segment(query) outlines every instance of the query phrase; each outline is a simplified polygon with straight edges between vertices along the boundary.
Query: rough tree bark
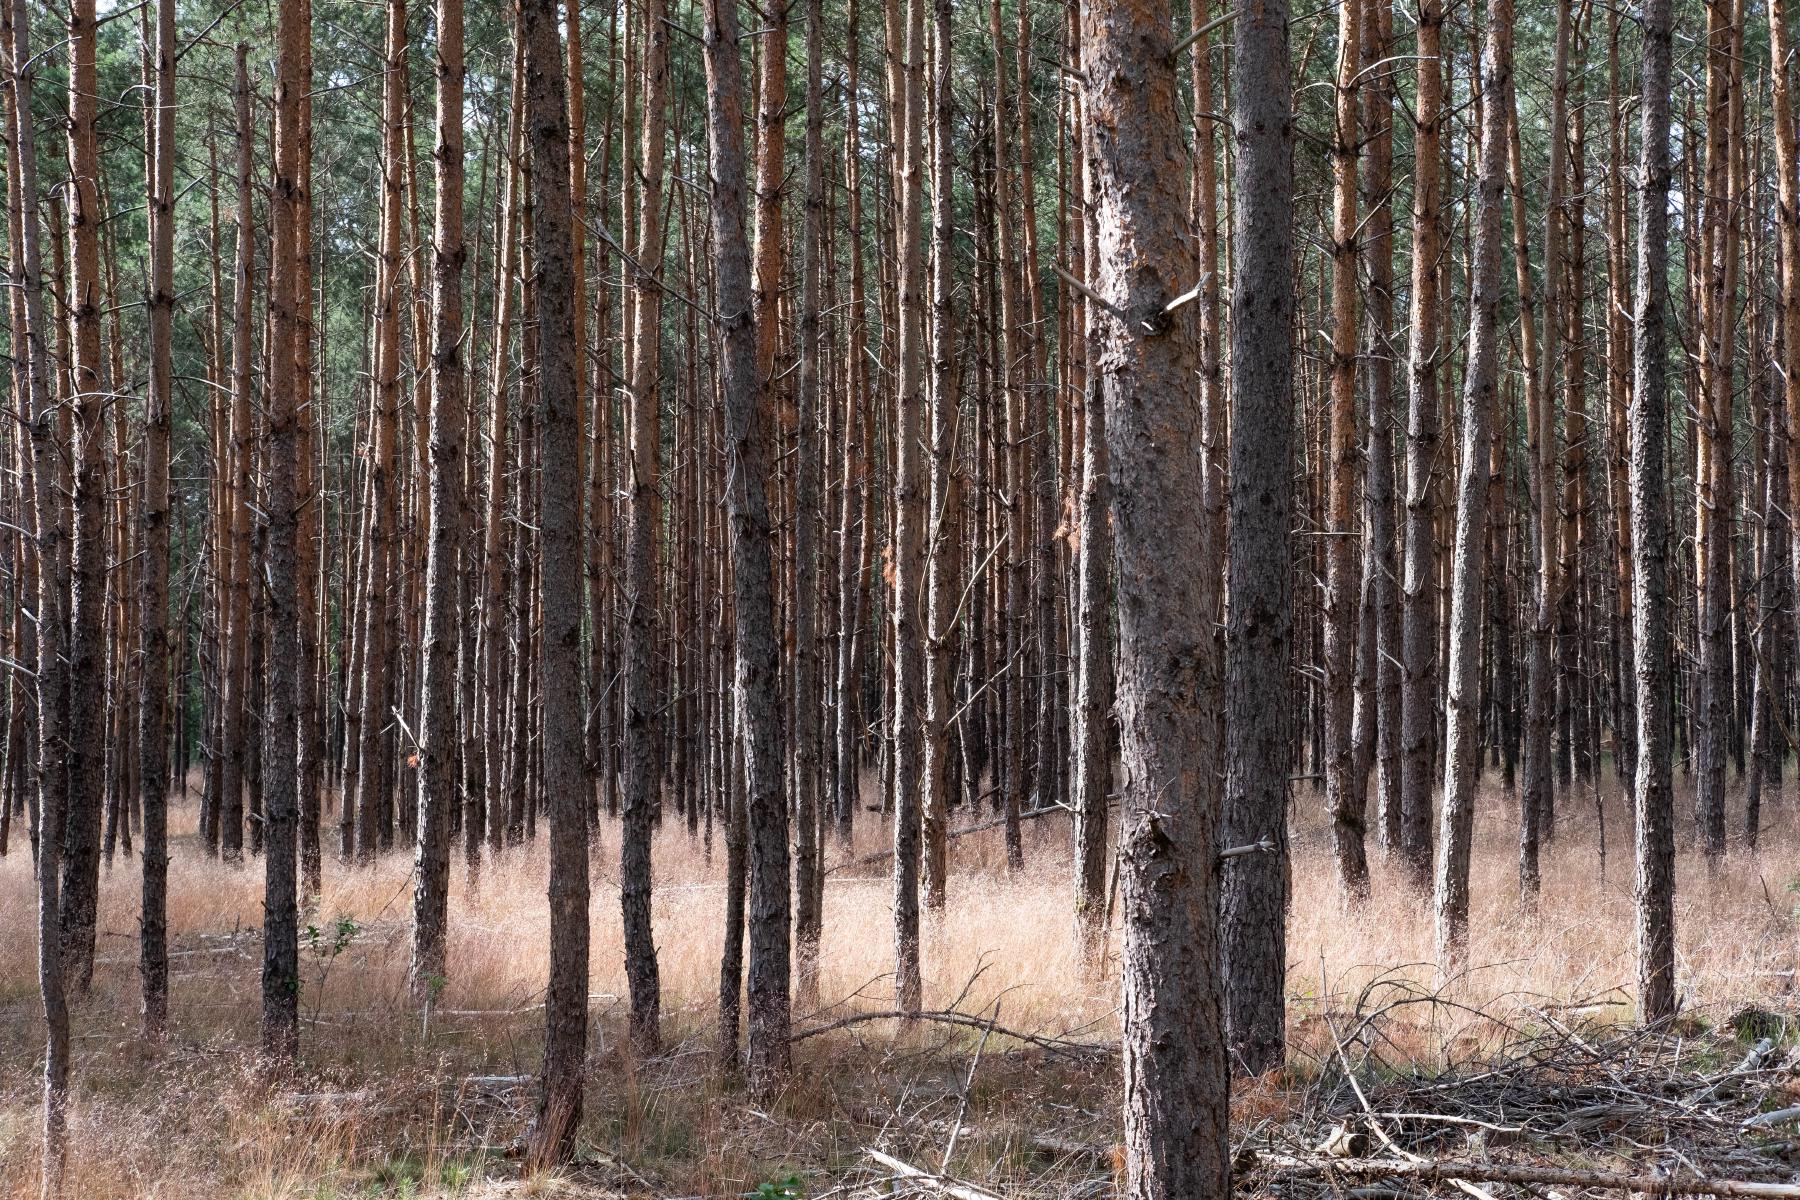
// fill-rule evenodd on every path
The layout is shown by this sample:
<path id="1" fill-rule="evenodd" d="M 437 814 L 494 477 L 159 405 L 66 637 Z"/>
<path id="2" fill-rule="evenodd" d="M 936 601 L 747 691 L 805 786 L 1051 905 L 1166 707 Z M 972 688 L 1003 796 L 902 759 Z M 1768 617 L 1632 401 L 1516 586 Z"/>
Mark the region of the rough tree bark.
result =
<path id="1" fill-rule="evenodd" d="M 1232 547 L 1227 576 L 1225 791 L 1221 844 L 1246 845 L 1268 839 L 1274 850 L 1232 858 L 1225 869 L 1222 915 L 1227 1028 L 1234 1068 L 1256 1075 L 1283 1061 L 1285 1041 L 1285 923 L 1289 889 L 1286 812 L 1294 742 L 1290 713 L 1293 608 L 1290 535 L 1293 513 L 1293 125 L 1286 4 L 1265 4 L 1237 17 L 1234 75 L 1269 84 L 1239 91 L 1233 115 L 1236 154 L 1234 186 L 1238 208 L 1232 300 L 1230 518 Z"/>
<path id="2" fill-rule="evenodd" d="M 1674 1013 L 1674 861 L 1670 615 L 1667 560 L 1669 531 L 1666 474 L 1667 405 L 1666 320 L 1668 277 L 1672 23 L 1670 0 L 1646 0 L 1643 9 L 1638 227 L 1634 329 L 1634 401 L 1630 412 L 1632 577 L 1636 734 L 1635 823 L 1639 1017 L 1649 1022 Z"/>
<path id="3" fill-rule="evenodd" d="M 1218 875 L 1214 856 L 1219 812 L 1216 716 L 1220 694 L 1217 639 L 1212 620 L 1216 567 L 1192 552 L 1204 538 L 1204 475 L 1189 329 L 1168 304 L 1192 288 L 1195 256 L 1186 244 L 1186 156 L 1177 109 L 1170 9 L 1165 0 L 1094 0 L 1083 13 L 1085 87 L 1094 164 L 1098 254 L 1095 291 L 1110 308 L 1100 361 L 1114 493 L 1113 512 L 1119 580 L 1118 702 L 1123 724 L 1122 758 L 1126 775 L 1120 873 L 1124 921 L 1124 1012 L 1126 1195 L 1138 1199 L 1226 1195 L 1229 1177 L 1227 1060 L 1222 1020 L 1217 935 Z"/>
<path id="4" fill-rule="evenodd" d="M 580 688 L 582 609 L 580 423 L 576 402 L 576 316 L 573 309 L 572 206 L 568 112 L 557 0 L 522 0 L 518 9 L 519 35 L 525 55 L 525 123 L 531 159 L 532 248 L 535 271 L 529 282 L 539 320 L 537 402 L 541 465 L 539 532 L 541 632 L 538 645 L 541 728 L 541 788 L 549 823 L 550 974 L 545 998 L 546 1032 L 541 1094 L 531 1145 L 540 1161 L 562 1161 L 572 1153 L 581 1116 L 587 1042 L 589 975 L 587 797 Z"/>

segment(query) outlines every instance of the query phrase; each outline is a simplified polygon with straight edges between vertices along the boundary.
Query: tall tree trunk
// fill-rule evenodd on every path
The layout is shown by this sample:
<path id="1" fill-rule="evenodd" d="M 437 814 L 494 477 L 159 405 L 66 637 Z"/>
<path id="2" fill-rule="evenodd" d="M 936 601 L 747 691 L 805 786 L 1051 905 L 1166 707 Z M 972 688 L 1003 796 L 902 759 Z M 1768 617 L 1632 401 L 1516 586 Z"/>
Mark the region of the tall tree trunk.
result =
<path id="1" fill-rule="evenodd" d="M 519 37 L 526 58 L 525 118 L 531 162 L 532 250 L 535 271 L 529 284 L 538 315 L 537 411 L 541 445 L 539 534 L 542 628 L 537 646 L 540 689 L 542 794 L 549 823 L 550 971 L 545 1001 L 546 1035 L 540 1101 L 532 1138 L 533 1154 L 542 1161 L 562 1161 L 572 1153 L 581 1118 L 589 1013 L 589 870 L 580 687 L 582 580 L 580 541 L 580 417 L 576 402 L 576 315 L 573 308 L 572 207 L 568 113 L 557 0 L 521 0 L 518 11 Z"/>
<path id="2" fill-rule="evenodd" d="M 304 189 L 303 132 L 306 46 L 311 36 L 305 0 L 281 0 L 277 13 L 277 61 L 275 95 L 274 185 L 271 197 L 271 367 L 266 394 L 268 453 L 266 572 L 269 652 L 263 739 L 263 786 L 265 821 L 265 867 L 262 1049 L 267 1059 L 290 1066 L 298 1050 L 299 967 L 297 858 L 300 791 L 297 709 L 298 676 L 312 665 L 302 661 L 297 584 L 300 517 L 307 500 L 298 493 L 298 415 L 308 383 L 293 367 L 305 327 L 300 318 L 301 195 Z"/>
<path id="3" fill-rule="evenodd" d="M 1523 790 L 1519 802 L 1520 819 L 1518 868 L 1521 906 L 1534 911 L 1539 888 L 1539 830 L 1553 802 L 1552 727 L 1556 680 L 1552 674 L 1551 645 L 1560 579 L 1556 540 L 1557 518 L 1555 397 L 1562 364 L 1560 310 L 1562 283 L 1567 127 L 1568 60 L 1571 31 L 1571 0 L 1558 0 L 1554 40 L 1545 223 L 1540 364 L 1529 375 L 1527 425 L 1531 456 L 1528 477 L 1532 505 L 1531 544 L 1533 555 L 1532 615 L 1528 638 Z M 1524 209 L 1524 180 L 1515 176 L 1513 212 L 1516 226 Z M 1509 98 L 1514 147 L 1520 136 L 1517 102 Z M 1517 267 L 1523 280 L 1530 268 L 1523 254 Z M 1515 240 L 1524 247 L 1524 233 L 1515 228 Z"/>
<path id="4" fill-rule="evenodd" d="M 1104 328 L 1102 358 L 1120 592 L 1118 678 L 1126 785 L 1120 866 L 1124 918 L 1125 1194 L 1135 1199 L 1226 1195 L 1229 1175 L 1227 1054 L 1222 1020 L 1217 927 L 1218 749 L 1214 733 L 1221 688 L 1213 610 L 1216 567 L 1192 552 L 1204 538 L 1204 463 L 1199 453 L 1189 327 L 1170 303 L 1193 286 L 1194 255 L 1185 243 L 1186 188 L 1169 8 L 1162 0 L 1095 0 L 1084 12 L 1084 73 L 1094 159 L 1099 249 L 1096 292 L 1115 314 Z M 1278 20 L 1257 31 L 1270 38 L 1285 24 Z"/>
<path id="5" fill-rule="evenodd" d="M 921 218 L 924 167 L 923 108 L 924 13 L 928 0 L 906 0 L 903 20 L 890 23 L 890 90 L 898 106 L 899 158 L 896 237 L 899 273 L 893 505 L 894 539 L 892 618 L 894 643 L 892 733 L 894 761 L 894 903 L 897 999 L 900 1010 L 915 1013 L 921 1005 L 919 910 L 920 774 L 920 700 L 923 659 L 919 621 L 924 579 L 924 523 L 920 452 L 925 388 L 923 308 L 924 277 Z M 901 1 L 890 0 L 890 11 Z"/>
<path id="6" fill-rule="evenodd" d="M 795 820 L 795 923 L 799 1002 L 803 1009 L 816 1008 L 818 959 L 822 927 L 823 872 L 820 843 L 820 704 L 817 611 L 820 569 L 817 522 L 820 501 L 818 428 L 821 404 L 821 268 L 824 251 L 824 167 L 822 71 L 824 21 L 823 0 L 807 0 L 802 276 L 798 337 L 797 437 L 795 447 L 794 520 L 793 677 L 794 713 L 792 782 Z"/>
<path id="7" fill-rule="evenodd" d="M 663 185 L 668 74 L 666 0 L 648 0 L 645 23 L 643 110 L 639 176 L 641 191 L 631 330 L 627 542 L 626 549 L 624 678 L 625 797 L 621 847 L 621 894 L 633 1042 L 642 1054 L 654 1054 L 659 1047 L 660 982 L 651 919 L 652 870 L 650 852 L 652 822 L 661 801 L 655 656 L 655 601 L 658 564 L 657 531 L 661 523 L 659 482 L 661 429 L 660 342 Z"/>
<path id="8" fill-rule="evenodd" d="M 94 0 L 73 0 L 68 10 L 69 82 L 68 162 L 71 175 L 67 211 L 71 247 L 68 308 L 74 442 L 71 617 L 69 642 L 68 797 L 63 893 L 61 899 L 64 969 L 78 994 L 86 992 L 92 977 L 98 903 L 105 737 L 104 654 L 104 611 L 106 586 L 105 413 L 107 396 L 101 342 L 102 284 L 98 254 L 102 220 L 97 132 L 97 27 Z"/>
<path id="9" fill-rule="evenodd" d="M 433 256 L 433 323 L 431 347 L 430 498 L 421 712 L 419 821 L 415 875 L 413 946 L 410 971 L 415 1000 L 429 1000 L 447 976 L 446 935 L 451 825 L 457 810 L 455 749 L 457 742 L 458 555 L 464 538 L 462 480 L 466 418 L 462 355 L 462 309 L 464 169 L 463 116 L 463 0 L 439 0 L 437 14 L 437 100 L 435 234 Z"/>
<path id="10" fill-rule="evenodd" d="M 838 839 L 847 845 L 853 833 L 854 812 L 860 803 L 860 767 L 855 723 L 859 630 L 867 572 L 862 569 L 872 548 L 873 524 L 858 519 L 866 504 L 858 505 L 872 485 L 867 477 L 868 445 L 864 404 L 866 369 L 866 304 L 863 253 L 862 188 L 860 122 L 845 122 L 846 221 L 848 226 L 849 288 L 845 357 L 845 402 L 840 515 L 838 629 L 835 689 L 835 814 Z M 847 0 L 844 92 L 853 105 L 859 96 L 859 8 L 857 0 Z"/>
<path id="11" fill-rule="evenodd" d="M 1329 494 L 1326 528 L 1324 618 L 1326 801 L 1331 816 L 1339 887 L 1345 899 L 1353 904 L 1366 898 L 1369 888 L 1364 832 L 1365 786 L 1357 777 L 1353 741 L 1353 682 L 1360 578 L 1357 568 L 1355 525 L 1359 458 L 1356 392 L 1356 365 L 1359 335 L 1357 314 L 1359 113 L 1361 10 L 1366 0 L 1342 0 L 1339 22 L 1336 113 L 1331 153 L 1333 168 Z"/>
<path id="12" fill-rule="evenodd" d="M 1707 6 L 1706 119 L 1704 205 L 1701 212 L 1704 283 L 1700 309 L 1703 326 L 1699 332 L 1700 384 L 1695 425 L 1697 447 L 1695 527 L 1695 578 L 1698 588 L 1698 673 L 1695 715 L 1697 750 L 1696 812 L 1702 848 L 1713 867 L 1725 849 L 1725 771 L 1733 722 L 1732 657 L 1733 395 L 1732 347 L 1736 332 L 1736 229 L 1732 112 L 1735 81 L 1733 34 L 1738 18 L 1735 0 L 1710 0 Z"/>
<path id="13" fill-rule="evenodd" d="M 1461 968 L 1468 948 L 1469 876 L 1479 744 L 1483 556 L 1490 428 L 1498 394 L 1498 311 L 1501 288 L 1502 223 L 1508 135 L 1507 102 L 1511 87 L 1513 6 L 1511 0 L 1491 0 L 1481 70 L 1481 127 L 1470 304 L 1469 361 L 1463 388 L 1462 466 L 1459 473 L 1451 599 L 1446 738 L 1440 845 L 1437 857 L 1435 892 L 1437 958 L 1441 974 L 1450 975 Z"/>
<path id="14" fill-rule="evenodd" d="M 953 361 L 956 353 L 952 306 L 952 243 L 953 204 L 951 106 L 951 0 L 933 0 L 930 160 L 932 182 L 930 284 L 931 291 L 929 405 L 930 474 L 927 527 L 929 554 L 926 584 L 925 710 L 923 723 L 922 822 L 924 904 L 941 916 L 947 897 L 947 843 L 952 656 L 951 625 L 956 586 L 953 523 L 959 497 L 953 459 L 957 401 Z"/>
<path id="15" fill-rule="evenodd" d="M 765 491 L 770 462 L 768 439 L 770 382 L 757 379 L 757 339 L 773 335 L 756 328 L 744 205 L 743 86 L 735 0 L 707 0 L 704 38 L 707 79 L 712 235 L 721 337 L 728 512 L 731 520 L 736 716 L 743 751 L 750 847 L 748 1042 L 752 1083 L 767 1088 L 789 1066 L 789 891 L 786 794 L 783 785 L 781 710 L 771 568 L 772 534 Z"/>
<path id="16" fill-rule="evenodd" d="M 144 479 L 141 517 L 144 561 L 140 569 L 138 735 L 140 796 L 143 816 L 141 939 L 142 1026 L 146 1039 L 158 1043 L 166 1036 L 168 1009 L 167 890 L 168 847 L 167 839 L 169 643 L 167 620 L 170 553 L 170 437 L 173 387 L 174 131 L 176 29 L 175 0 L 157 0 L 155 21 L 154 114 L 150 122 L 149 253 L 150 366 L 144 420 Z"/>
<path id="17" fill-rule="evenodd" d="M 1375 768 L 1381 846 L 1388 852 L 1398 851 L 1400 818 L 1398 752 L 1400 708 L 1398 671 L 1400 640 L 1398 624 L 1393 452 L 1394 346 L 1393 100 L 1396 93 L 1386 66 L 1392 40 L 1393 0 L 1364 0 L 1360 71 L 1365 77 L 1363 124 L 1368 142 L 1368 170 L 1361 176 L 1363 205 L 1368 214 L 1360 246 L 1370 283 L 1364 314 L 1365 367 L 1364 542 L 1361 568 L 1362 642 L 1358 644 L 1354 771 L 1361 787 Z"/>
<path id="18" fill-rule="evenodd" d="M 1634 665 L 1637 723 L 1636 739 L 1635 822 L 1639 1018 L 1650 1022 L 1674 1013 L 1674 833 L 1673 828 L 1670 600 L 1667 588 L 1668 524 L 1666 481 L 1667 395 L 1665 325 L 1668 290 L 1667 264 L 1672 33 L 1671 0 L 1646 0 L 1643 9 L 1644 34 L 1640 83 L 1641 113 L 1633 403 L 1631 409 L 1631 514 Z M 1790 304 L 1795 276 L 1787 273 L 1784 279 Z"/>
<path id="19" fill-rule="evenodd" d="M 1295 743 L 1291 717 L 1293 616 L 1291 527 L 1293 519 L 1293 139 L 1286 4 L 1265 4 L 1237 17 L 1234 75 L 1268 84 L 1239 91 L 1233 115 L 1237 212 L 1232 300 L 1230 513 L 1232 552 L 1228 561 L 1226 650 L 1225 793 L 1220 845 L 1243 845 L 1268 840 L 1270 851 L 1234 857 L 1226 865 L 1222 911 L 1227 1033 L 1234 1068 L 1257 1075 L 1282 1062 L 1285 1048 L 1285 926 L 1289 889 L 1286 813 Z"/>
<path id="20" fill-rule="evenodd" d="M 1104 940 L 1107 921 L 1107 832 L 1111 782 L 1111 736 L 1114 662 L 1110 629 L 1113 604 L 1113 550 L 1110 525 L 1111 493 L 1100 363 L 1105 314 L 1083 296 L 1071 296 L 1081 318 L 1082 434 L 1078 561 L 1078 673 L 1072 806 L 1075 810 L 1076 922 L 1084 953 L 1094 955 Z M 1095 177 L 1085 92 L 1071 98 L 1078 110 L 1073 126 L 1080 191 L 1078 245 L 1083 265 L 1091 272 L 1098 262 L 1098 230 L 1094 219 Z M 1080 67 L 1079 5 L 1075 8 L 1070 48 Z"/>
<path id="21" fill-rule="evenodd" d="M 19 255 L 12 261 L 10 275 L 22 298 L 25 326 L 14 334 L 22 340 L 29 408 L 37 577 L 37 822 L 38 977 L 46 1034 L 43 1083 L 41 1195 L 49 1200 L 62 1196 L 66 1155 L 71 1043 L 61 935 L 61 874 L 69 780 L 69 701 L 65 641 L 68 624 L 68 526 L 59 486 L 61 449 L 55 371 L 47 343 L 33 111 L 34 61 L 30 26 L 31 10 L 25 0 L 14 0 L 5 6 L 8 103 L 7 143 L 15 168 L 8 171 L 11 207 L 9 223 L 18 229 Z"/>
<path id="22" fill-rule="evenodd" d="M 1438 287 L 1442 255 L 1440 174 L 1444 87 L 1441 68 L 1441 40 L 1444 12 L 1441 0 L 1420 0 L 1416 36 L 1417 71 L 1414 169 L 1405 510 L 1405 558 L 1401 597 L 1401 858 L 1406 881 L 1421 894 L 1430 887 L 1433 831 L 1431 800 L 1433 773 L 1433 739 L 1437 718 L 1436 491 L 1440 360 Z"/>
<path id="23" fill-rule="evenodd" d="M 1800 528 L 1793 525 L 1792 514 L 1800 513 L 1800 146 L 1797 142 L 1790 70 L 1792 49 L 1787 13 L 1787 0 L 1769 0 L 1769 19 L 1771 103 L 1777 179 L 1780 322 L 1780 373 L 1785 424 L 1786 475 L 1789 493 L 1781 498 L 1789 504 L 1788 550 L 1791 596 L 1800 596 Z M 1800 633 L 1800 606 L 1796 607 L 1796 631 Z M 1795 653 L 1800 656 L 1800 638 L 1794 642 Z"/>

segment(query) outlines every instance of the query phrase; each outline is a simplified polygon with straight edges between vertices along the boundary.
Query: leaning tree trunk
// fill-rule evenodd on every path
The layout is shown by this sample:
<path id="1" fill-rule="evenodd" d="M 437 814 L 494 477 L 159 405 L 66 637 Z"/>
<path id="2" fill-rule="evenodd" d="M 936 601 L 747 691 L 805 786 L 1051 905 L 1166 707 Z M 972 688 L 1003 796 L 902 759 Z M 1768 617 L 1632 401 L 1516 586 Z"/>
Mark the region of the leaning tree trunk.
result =
<path id="1" fill-rule="evenodd" d="M 1096 294 L 1112 315 L 1103 332 L 1100 360 L 1114 492 L 1113 513 L 1119 581 L 1118 705 L 1123 721 L 1122 761 L 1127 780 L 1119 866 L 1124 916 L 1124 1014 L 1126 1194 L 1136 1199 L 1224 1195 L 1229 1191 L 1228 1076 L 1218 968 L 1216 835 L 1219 819 L 1215 725 L 1220 693 L 1213 599 L 1217 567 L 1193 552 L 1204 539 L 1204 477 L 1189 328 L 1171 302 L 1193 287 L 1194 256 L 1186 243 L 1185 153 L 1177 107 L 1170 10 L 1165 0 L 1095 0 L 1083 13 L 1085 87 L 1093 149 L 1098 250 Z"/>

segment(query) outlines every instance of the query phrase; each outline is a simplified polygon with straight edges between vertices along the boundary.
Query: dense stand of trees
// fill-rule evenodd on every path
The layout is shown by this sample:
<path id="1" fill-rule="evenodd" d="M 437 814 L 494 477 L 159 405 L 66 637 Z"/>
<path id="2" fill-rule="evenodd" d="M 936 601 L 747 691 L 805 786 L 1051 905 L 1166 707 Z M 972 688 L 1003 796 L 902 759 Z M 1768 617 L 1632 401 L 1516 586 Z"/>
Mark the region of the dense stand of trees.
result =
<path id="1" fill-rule="evenodd" d="M 1115 908 L 1122 917 L 1129 1189 L 1134 1196 L 1217 1194 L 1224 1185 L 1227 1075 L 1282 1062 L 1289 805 L 1316 783 L 1351 914 L 1382 880 L 1434 897 L 1440 967 L 1468 963 L 1472 834 L 1484 778 L 1516 797 L 1519 905 L 1534 906 L 1543 850 L 1572 810 L 1635 824 L 1642 1016 L 1674 1010 L 1673 852 L 1688 827 L 1710 864 L 1758 837 L 1793 745 L 1800 569 L 1800 191 L 1784 0 L 1648 0 L 1640 14 L 1580 0 L 1544 6 L 1343 0 L 1317 12 L 1164 0 L 819 0 L 762 8 L 747 31 L 735 0 L 313 5 L 9 0 L 0 10 L 6 162 L 7 415 L 0 434 L 0 851 L 34 856 L 45 1049 L 45 1190 L 59 1189 L 70 1083 L 70 998 L 91 986 L 101 873 L 141 863 L 143 1034 L 167 1036 L 169 809 L 198 803 L 191 854 L 265 863 L 262 1053 L 277 1066 L 299 1054 L 298 927 L 324 876 L 410 846 L 416 856 L 411 984 L 424 1003 L 458 972 L 447 939 L 449 882 L 540 836 L 549 843 L 550 971 L 538 1155 L 566 1156 L 578 1135 L 587 1034 L 589 871 L 597 847 L 618 857 L 632 1044 L 653 1053 L 661 1036 L 651 843 L 693 837 L 726 863 L 717 1055 L 765 1089 L 789 1072 L 792 1012 L 817 1000 L 826 858 L 869 822 L 891 841 L 895 1008 L 924 1005 L 926 930 L 946 909 L 952 828 L 993 818 L 1021 869 L 1028 817 L 1070 810 L 1070 908 L 1094 970 Z"/>

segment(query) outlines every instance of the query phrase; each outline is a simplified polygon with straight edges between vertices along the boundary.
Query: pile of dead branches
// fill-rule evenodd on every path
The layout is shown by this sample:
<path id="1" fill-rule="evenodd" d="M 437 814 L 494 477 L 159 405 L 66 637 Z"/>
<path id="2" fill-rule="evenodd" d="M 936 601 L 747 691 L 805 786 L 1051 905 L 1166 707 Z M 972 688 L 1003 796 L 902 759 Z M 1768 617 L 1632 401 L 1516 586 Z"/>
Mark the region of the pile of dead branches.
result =
<path id="1" fill-rule="evenodd" d="M 1645 1029 L 1617 1024 L 1616 999 L 1552 1007 L 1521 998 L 1505 1015 L 1470 1010 L 1404 979 L 1385 977 L 1366 987 L 1348 1009 L 1302 1018 L 1296 1039 L 1302 1059 L 1288 1070 L 1306 1080 L 1279 1112 L 1271 1111 L 1242 1130 L 1236 1161 L 1238 1193 L 1295 1197 L 1409 1198 L 1458 1192 L 1474 1196 L 1649 1194 L 1800 1197 L 1800 1025 L 1779 1014 L 1749 1010 L 1716 1029 L 1691 1019 Z"/>

